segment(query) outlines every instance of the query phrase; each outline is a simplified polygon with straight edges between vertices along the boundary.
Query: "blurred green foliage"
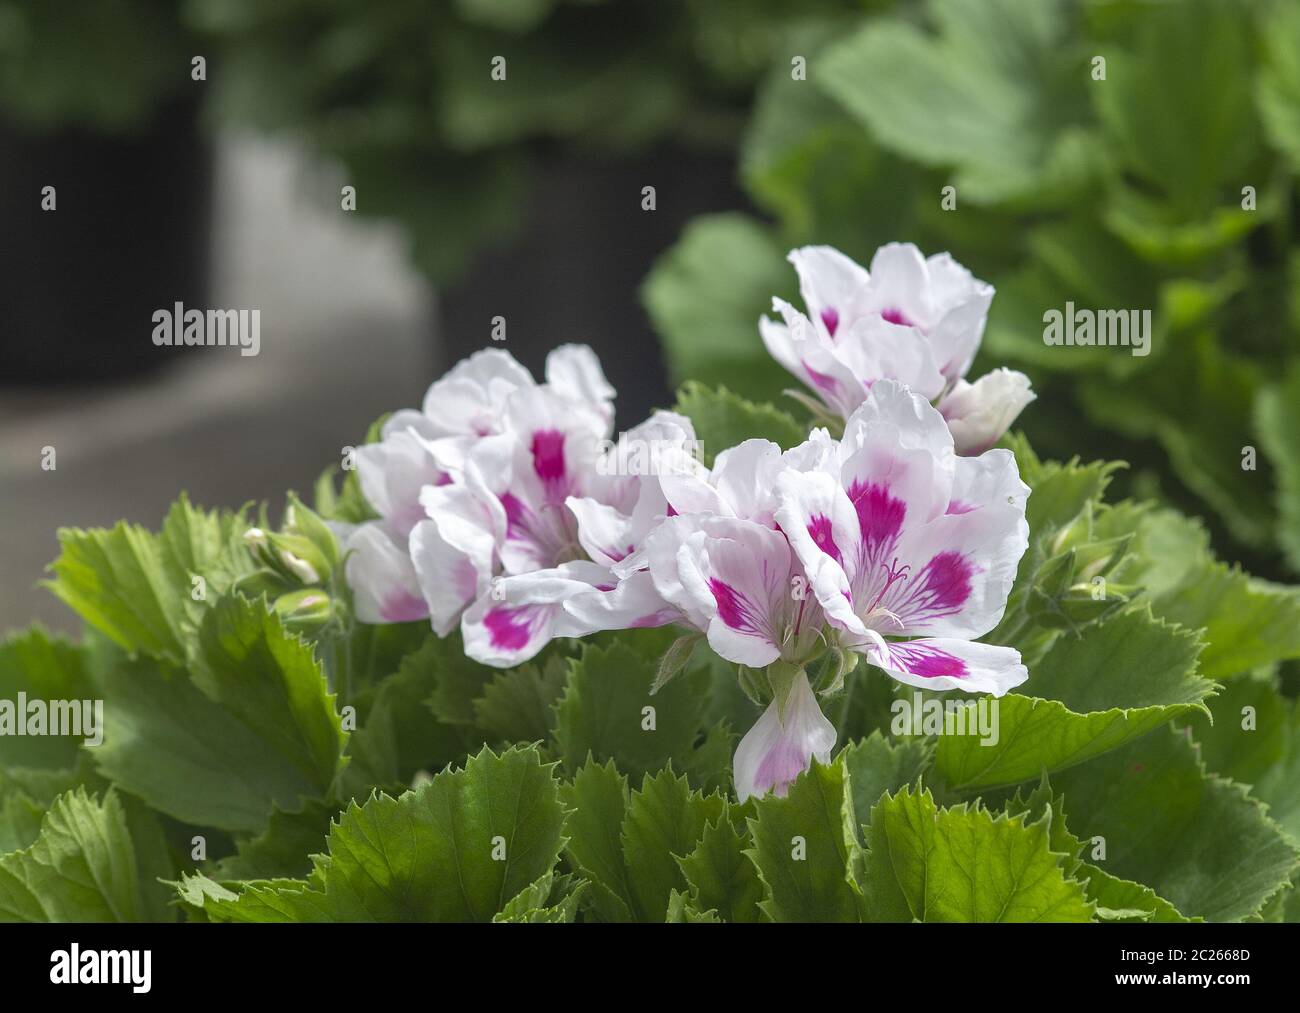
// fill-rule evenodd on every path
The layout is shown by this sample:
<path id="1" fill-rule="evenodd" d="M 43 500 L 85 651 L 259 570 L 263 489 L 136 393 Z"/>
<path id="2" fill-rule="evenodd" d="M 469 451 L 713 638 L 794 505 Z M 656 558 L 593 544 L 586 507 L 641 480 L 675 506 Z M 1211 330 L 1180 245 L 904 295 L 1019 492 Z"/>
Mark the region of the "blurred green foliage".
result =
<path id="1" fill-rule="evenodd" d="M 215 114 L 224 121 L 290 131 L 340 161 L 363 213 L 397 217 L 410 227 L 416 264 L 440 282 L 456 277 L 479 246 L 508 234 L 520 221 L 530 195 L 529 163 L 559 146 L 597 153 L 634 151 L 665 140 L 729 152 L 739 141 L 756 84 L 787 34 L 790 20 L 814 11 L 844 10 L 847 0 L 814 0 L 797 10 L 775 0 L 691 0 L 670 5 L 648 0 L 391 0 L 379 5 L 360 0 L 184 0 L 185 19 L 216 46 Z M 504 58 L 504 81 L 493 77 L 495 59 Z"/>
<path id="2" fill-rule="evenodd" d="M 646 282 L 644 298 L 665 343 L 673 377 L 725 383 L 743 395 L 765 399 L 794 384 L 763 352 L 755 321 L 795 285 L 783 251 L 807 243 L 831 243 L 866 264 L 877 246 L 894 239 L 914 241 L 927 253 L 947 250 L 997 288 L 977 373 L 992 365 L 1015 365 L 1031 375 L 1039 397 L 1018 423 L 1047 456 L 1125 457 L 1134 468 L 1117 479 L 1123 491 L 1163 497 L 1207 520 L 1222 552 L 1266 576 L 1300 572 L 1300 265 L 1296 173 L 1300 166 L 1300 3 L 1217 0 L 1141 3 L 1124 0 L 928 0 L 844 21 L 809 18 L 792 33 L 762 86 L 741 148 L 740 171 L 747 190 L 775 224 L 729 214 L 695 221 Z M 1138 358 L 1125 348 L 1047 346 L 1042 339 L 1046 311 L 1079 308 L 1152 310 L 1152 354 Z M 807 80 L 791 73 L 794 56 L 806 59 Z M 956 208 L 942 209 L 942 190 L 951 185 Z"/>
<path id="3" fill-rule="evenodd" d="M 202 52 L 183 27 L 174 0 L 0 0 L 0 114 L 32 130 L 47 130 L 65 126 L 92 128 L 106 132 L 128 132 L 144 128 L 160 104 L 177 95 L 190 83 L 190 59 Z"/>

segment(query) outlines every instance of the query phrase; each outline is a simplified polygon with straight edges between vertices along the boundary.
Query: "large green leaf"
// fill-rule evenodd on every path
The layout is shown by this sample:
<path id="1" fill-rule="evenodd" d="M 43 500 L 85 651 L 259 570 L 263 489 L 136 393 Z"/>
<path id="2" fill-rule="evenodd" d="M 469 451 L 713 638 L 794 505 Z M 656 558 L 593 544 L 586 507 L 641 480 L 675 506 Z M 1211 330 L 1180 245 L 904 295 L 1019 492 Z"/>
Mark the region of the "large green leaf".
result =
<path id="1" fill-rule="evenodd" d="M 1186 572 L 1186 582 L 1154 598 L 1153 607 L 1157 614 L 1192 629 L 1202 628 L 1205 645 L 1200 661 L 1204 675 L 1219 679 L 1284 659 L 1300 657 L 1300 590 L 1250 577 L 1238 569 L 1219 563 L 1208 563 Z"/>
<path id="2" fill-rule="evenodd" d="M 707 827 L 725 817 L 726 803 L 720 795 L 692 791 L 686 779 L 669 766 L 644 778 L 640 789 L 629 793 L 626 779 L 611 762 L 601 764 L 590 758 L 564 790 L 564 802 L 573 812 L 568 825 L 569 838 L 567 854 L 572 864 L 591 882 L 589 897 L 592 913 L 602 921 L 664 921 L 673 891 L 688 892 L 688 863 L 678 864 L 697 850 Z"/>
<path id="3" fill-rule="evenodd" d="M 849 781 L 842 758 L 826 766 L 816 761 L 791 784 L 785 797 L 766 796 L 756 801 L 749 823 L 752 845 L 746 852 L 757 868 L 766 891 L 760 907 L 772 921 L 819 922 L 849 922 L 862 920 L 861 895 L 852 874 L 861 856 L 856 836 L 857 826 Z"/>
<path id="4" fill-rule="evenodd" d="M 635 777 L 660 770 L 666 762 L 691 752 L 701 734 L 705 691 L 702 672 L 689 672 L 673 680 L 652 696 L 650 692 L 660 655 L 672 640 L 671 631 L 638 631 L 640 635 L 620 637 L 605 648 L 585 644 L 581 658 L 572 662 L 563 695 L 556 704 L 555 739 L 557 753 L 569 770 L 575 770 L 591 755 L 598 760 L 616 759 L 619 769 Z"/>
<path id="5" fill-rule="evenodd" d="M 124 649 L 142 651 L 176 664 L 184 663 L 196 629 L 209 602 L 227 588 L 235 576 L 253 567 L 240 539 L 246 525 L 241 514 L 207 512 L 194 508 L 183 495 L 170 509 L 157 536 L 139 526 L 120 523 L 111 530 L 60 529 L 61 556 L 50 566 L 55 578 L 48 583 L 50 590 L 89 623 Z"/>
<path id="6" fill-rule="evenodd" d="M 896 794 L 883 796 L 873 809 L 867 834 L 868 848 L 861 875 L 867 916 L 871 921 L 1002 922 L 1090 922 L 1094 910 L 1080 883 L 1068 877 L 1064 868 L 1067 856 L 1051 849 L 1048 818 L 1030 823 L 1022 816 L 994 815 L 977 804 L 940 809 L 929 792 L 905 788 Z"/>
<path id="7" fill-rule="evenodd" d="M 273 808 L 298 809 L 301 797 L 323 797 L 335 779 L 347 737 L 310 646 L 283 631 L 277 616 L 261 604 L 233 596 L 222 601 L 206 618 L 193 675 L 147 659 L 123 660 L 105 670 L 106 742 L 94 750 L 94 760 L 103 775 L 160 811 L 187 822 L 230 830 L 261 831 Z"/>
<path id="8" fill-rule="evenodd" d="M 342 750 L 347 738 L 311 646 L 285 630 L 278 615 L 259 603 L 235 596 L 222 599 L 206 616 L 199 634 L 199 652 L 190 672 L 195 686 L 266 741 L 275 743 L 279 752 L 314 784 L 329 785 L 339 767 Z"/>
<path id="9" fill-rule="evenodd" d="M 29 848 L 0 857 L 0 921 L 37 922 L 125 922 L 170 920 L 167 910 L 157 904 L 151 887 L 154 877 L 171 874 L 171 868 L 143 862 L 157 850 L 133 839 L 126 812 L 118 795 L 110 793 L 100 800 L 79 789 L 59 797 L 42 821 L 39 836 Z"/>
<path id="10" fill-rule="evenodd" d="M 771 310 L 773 296 L 793 297 L 796 281 L 783 249 L 762 225 L 739 213 L 697 217 L 686 227 L 679 242 L 658 260 L 642 287 L 642 300 L 665 349 L 670 379 L 675 385 L 690 380 L 713 384 L 724 382 L 752 397 L 773 397 L 790 384 L 790 376 L 765 353 L 758 331 L 758 318 Z"/>
<path id="11" fill-rule="evenodd" d="M 1213 684 L 1197 674 L 1196 661 L 1200 647 L 1196 633 L 1153 618 L 1147 610 L 1130 610 L 1075 634 L 1062 635 L 1034 666 L 1022 689 L 1036 695 L 1013 693 L 979 705 L 997 709 L 997 734 L 993 742 L 967 727 L 968 734 L 941 735 L 934 765 L 937 773 L 954 789 L 966 791 L 1024 781 L 1083 762 L 1145 734 L 1172 719 L 1205 707 L 1203 701 L 1213 690 Z"/>
<path id="12" fill-rule="evenodd" d="M 1098 158 L 1077 126 L 1086 111 L 1087 68 L 1078 44 L 1069 38 L 1069 5 L 1062 0 L 996 0 L 976 5 L 957 0 L 933 0 L 927 6 L 939 34 L 929 34 L 900 19 L 873 20 L 832 48 L 811 69 L 812 80 L 868 126 L 880 143 L 909 158 L 934 167 L 954 166 L 958 198 L 981 204 L 1070 192 L 1091 174 Z"/>
<path id="13" fill-rule="evenodd" d="M 1251 795 L 1268 805 L 1268 815 L 1295 840 L 1300 842 L 1300 708 L 1279 693 L 1271 670 L 1232 680 L 1211 704 L 1212 722 L 1200 717 L 1189 723 L 1206 769 L 1249 786 Z"/>
<path id="14" fill-rule="evenodd" d="M 1107 45 L 1107 77 L 1090 89 L 1098 115 L 1126 168 L 1165 193 L 1171 202 L 1188 216 L 1206 212 L 1223 180 L 1233 180 L 1249 165 L 1257 149 L 1258 133 L 1251 96 L 1251 35 L 1248 5 L 1220 0 L 1187 0 L 1179 5 L 1143 4 L 1132 31 L 1132 50 Z"/>
<path id="15" fill-rule="evenodd" d="M 1067 829 L 1060 803 L 1045 775 L 1038 787 L 1024 797 L 1020 790 L 1007 804 L 1005 810 L 1009 816 L 1022 816 L 1028 824 L 1046 820 L 1049 825 L 1050 850 L 1065 856 L 1062 868 L 1068 878 L 1075 879 L 1083 884 L 1088 899 L 1096 903 L 1098 919 L 1109 921 L 1185 922 L 1189 920 L 1180 914 L 1174 907 L 1148 887 L 1110 875 L 1083 860 L 1084 844 Z"/>
<path id="16" fill-rule="evenodd" d="M 1300 655 L 1300 590 L 1254 578 L 1236 568 L 1215 561 L 1209 551 L 1209 537 L 1199 523 L 1169 510 L 1155 510 L 1142 517 L 1136 526 L 1137 538 L 1121 570 L 1123 579 L 1146 587 L 1155 614 L 1191 629 L 1201 629 L 1205 646 L 1199 661 L 1206 677 L 1221 679 Z"/>
<path id="17" fill-rule="evenodd" d="M 915 783 L 928 769 L 933 759 L 934 742 L 923 739 L 892 742 L 876 730 L 866 738 L 846 745 L 840 753 L 849 779 L 855 812 L 860 821 L 868 820 L 872 808 L 882 795 Z"/>
<path id="18" fill-rule="evenodd" d="M 1111 874 L 1149 886 L 1187 916 L 1201 916 L 1210 921 L 1239 920 L 1257 913 L 1271 896 L 1284 887 L 1300 863 L 1300 854 L 1240 784 L 1207 775 L 1188 733 L 1167 727 L 1081 767 L 1058 774 L 1054 780 L 1073 830 L 1084 840 L 1104 838 L 1105 860 L 1096 863 Z"/>
<path id="19" fill-rule="evenodd" d="M 1286 554 L 1292 570 L 1300 572 L 1300 368 L 1293 368 L 1283 382 L 1261 391 L 1255 403 L 1255 424 L 1261 444 L 1274 471 L 1274 483 L 1278 513 L 1277 539 Z M 1300 109 L 1296 128 L 1300 134 Z M 1295 19 L 1300 25 L 1300 15 Z"/>
<path id="20" fill-rule="evenodd" d="M 1260 118 L 1271 142 L 1286 154 L 1294 170 L 1300 170 L 1300 8 L 1290 3 L 1272 4 L 1261 38 L 1265 54 L 1264 65 L 1257 79 L 1256 99 Z"/>
<path id="21" fill-rule="evenodd" d="M 16 724 L 24 719 L 18 708 L 19 692 L 30 710 L 33 701 L 39 701 L 46 717 L 44 734 L 17 734 L 17 726 L 0 733 L 0 767 L 72 768 L 82 741 L 91 737 L 90 724 L 95 724 L 94 701 L 100 699 L 83 650 L 60 638 L 52 637 L 39 628 L 35 627 L 0 642 L 0 708 L 10 711 Z M 61 728 L 64 717 L 83 733 L 79 736 L 53 734 L 53 721 L 57 717 Z"/>
<path id="22" fill-rule="evenodd" d="M 305 880 L 274 880 L 237 884 L 238 889 L 190 877 L 182 886 L 182 897 L 215 918 L 248 921 L 489 921 L 530 884 L 552 871 L 562 847 L 565 814 L 551 766 L 543 764 L 536 747 L 512 748 L 498 755 L 485 748 L 460 770 L 445 770 L 422 787 L 394 798 L 380 793 L 361 806 L 353 802 L 329 832 L 328 855 L 319 857 L 314 872 Z"/>
<path id="23" fill-rule="evenodd" d="M 722 921 L 745 923 L 761 921 L 760 905 L 764 892 L 756 868 L 744 852 L 745 838 L 736 828 L 729 814 L 725 812 L 705 827 L 698 845 L 690 854 L 677 861 L 690 887 L 690 898 L 699 911 L 715 911 Z"/>

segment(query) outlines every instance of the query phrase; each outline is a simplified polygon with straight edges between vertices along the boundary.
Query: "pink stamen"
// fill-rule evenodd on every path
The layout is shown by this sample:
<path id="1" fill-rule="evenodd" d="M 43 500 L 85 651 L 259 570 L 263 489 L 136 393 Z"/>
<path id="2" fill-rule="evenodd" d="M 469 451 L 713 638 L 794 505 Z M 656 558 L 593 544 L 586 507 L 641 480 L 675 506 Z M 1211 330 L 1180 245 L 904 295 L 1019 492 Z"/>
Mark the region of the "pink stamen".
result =
<path id="1" fill-rule="evenodd" d="M 886 582 L 870 605 L 867 611 L 869 613 L 873 611 L 888 592 L 894 583 L 907 578 L 907 572 L 910 568 L 910 564 L 899 566 L 897 556 L 888 564 L 880 564 L 887 572 Z"/>

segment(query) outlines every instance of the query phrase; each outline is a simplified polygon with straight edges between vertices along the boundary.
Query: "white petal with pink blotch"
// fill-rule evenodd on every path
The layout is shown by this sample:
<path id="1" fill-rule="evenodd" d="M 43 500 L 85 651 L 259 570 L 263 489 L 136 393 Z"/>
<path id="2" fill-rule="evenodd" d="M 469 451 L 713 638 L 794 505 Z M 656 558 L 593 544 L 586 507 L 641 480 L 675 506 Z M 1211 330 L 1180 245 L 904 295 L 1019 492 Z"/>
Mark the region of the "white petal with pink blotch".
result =
<path id="1" fill-rule="evenodd" d="M 582 595 L 613 589 L 613 582 L 606 568 L 587 561 L 574 561 L 561 566 L 525 574 L 497 578 L 488 592 L 482 596 L 465 612 L 461 625 L 466 654 L 479 662 L 497 667 L 511 667 L 529 660 L 554 638 L 582 636 L 594 630 L 566 611 L 564 605 Z"/>
<path id="2" fill-rule="evenodd" d="M 927 638 L 890 642 L 874 634 L 864 652 L 870 662 L 905 684 L 939 691 L 953 689 L 1000 696 L 1026 681 L 1029 676 L 1018 652 L 1011 648 L 951 638 Z"/>
<path id="3" fill-rule="evenodd" d="M 450 481 L 450 476 L 438 466 L 423 440 L 410 430 L 399 430 L 388 435 L 380 442 L 359 447 L 356 451 L 356 466 L 361 489 L 367 500 L 403 539 L 426 514 L 420 500 L 421 490 L 426 486 L 442 485 Z"/>
<path id="4" fill-rule="evenodd" d="M 353 528 L 342 541 L 342 548 L 346 555 L 345 574 L 353 596 L 353 604 L 357 619 L 364 623 L 391 623 L 412 621 L 426 618 L 429 614 L 413 565 L 407 552 L 404 540 L 395 535 L 383 522 L 369 522 Z"/>
<path id="5" fill-rule="evenodd" d="M 837 739 L 836 729 L 821 711 L 806 675 L 801 670 L 796 676 L 782 713 L 776 700 L 772 701 L 760 718 L 739 743 L 733 762 L 733 776 L 739 801 L 769 793 L 784 797 L 791 782 L 808 767 L 813 757 L 826 764 Z"/>
<path id="6" fill-rule="evenodd" d="M 812 592 L 844 644 L 859 650 L 903 681 L 928 678 L 930 687 L 1002 692 L 1021 669 L 1017 652 L 1001 648 L 996 659 L 980 644 L 977 658 L 961 656 L 949 664 L 935 645 L 961 645 L 992 630 L 1000 620 L 1029 538 L 1024 508 L 1029 490 L 1020 479 L 1013 454 L 1000 449 L 972 458 L 957 458 L 939 413 L 923 399 L 898 386 L 882 382 L 848 423 L 838 476 L 824 469 L 784 472 L 777 486 L 781 505 L 775 516 L 808 578 Z M 885 637 L 941 638 L 908 642 L 928 647 L 885 641 Z"/>
<path id="7" fill-rule="evenodd" d="M 848 419 L 881 380 L 897 380 L 928 400 L 946 402 L 944 414 L 952 424 L 960 454 L 978 453 L 994 444 L 1032 397 L 1023 375 L 992 374 L 973 385 L 964 381 L 981 341 L 994 291 L 945 253 L 925 258 L 913 244 L 891 243 L 877 249 L 868 271 L 830 247 L 804 247 L 788 255 L 796 270 L 807 315 L 776 298 L 772 304 L 782 321 L 760 320 L 760 334 L 771 355 L 810 389 L 831 414 Z"/>

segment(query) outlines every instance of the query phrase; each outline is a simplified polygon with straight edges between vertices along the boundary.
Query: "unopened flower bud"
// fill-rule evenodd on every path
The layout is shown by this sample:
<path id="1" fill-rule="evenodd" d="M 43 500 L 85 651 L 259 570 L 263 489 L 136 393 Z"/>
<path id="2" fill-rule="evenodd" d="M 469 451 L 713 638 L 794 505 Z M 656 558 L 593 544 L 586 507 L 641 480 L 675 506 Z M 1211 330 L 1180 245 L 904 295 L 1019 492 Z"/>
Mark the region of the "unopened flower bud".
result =
<path id="1" fill-rule="evenodd" d="M 284 594 L 275 601 L 273 609 L 281 618 L 285 626 L 298 632 L 307 633 L 316 632 L 330 621 L 332 610 L 332 603 L 330 597 L 322 591 L 313 589 L 307 589 Z"/>

